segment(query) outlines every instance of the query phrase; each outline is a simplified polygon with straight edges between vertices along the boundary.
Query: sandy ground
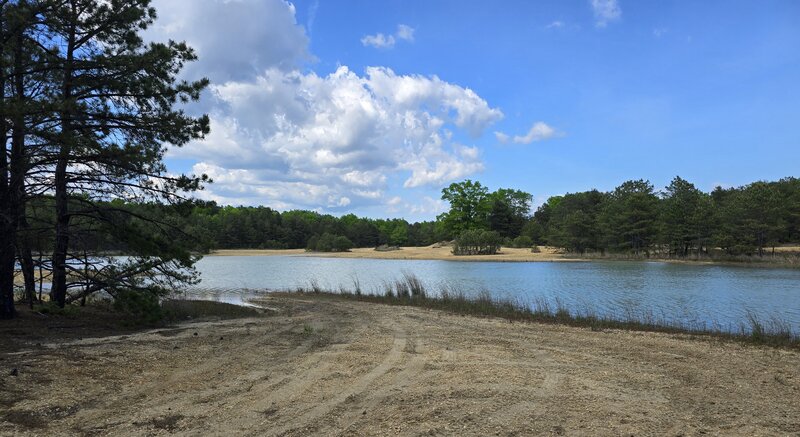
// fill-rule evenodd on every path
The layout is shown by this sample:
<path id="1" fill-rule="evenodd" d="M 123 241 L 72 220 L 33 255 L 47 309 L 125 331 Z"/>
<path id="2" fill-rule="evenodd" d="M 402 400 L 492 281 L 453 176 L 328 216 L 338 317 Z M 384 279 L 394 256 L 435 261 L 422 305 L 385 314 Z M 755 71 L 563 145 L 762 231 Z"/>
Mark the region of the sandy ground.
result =
<path id="1" fill-rule="evenodd" d="M 396 307 L 311 296 L 276 296 L 261 303 L 271 309 L 264 317 L 188 323 L 171 328 L 93 338 L 62 328 L 56 342 L 54 333 L 29 336 L 0 331 L 0 434 L 9 435 L 450 435 L 797 435 L 800 431 L 800 353 L 659 334 L 603 331 L 465 317 L 417 308 Z M 16 377 L 8 374 L 10 367 L 19 369 Z"/>
<path id="2" fill-rule="evenodd" d="M 353 258 L 389 259 L 434 260 L 471 261 L 512 261 L 516 262 L 553 261 L 576 261 L 578 260 L 565 258 L 557 249 L 542 246 L 539 253 L 532 253 L 530 249 L 502 248 L 499 254 L 491 255 L 457 256 L 452 254 L 452 247 L 440 247 L 428 246 L 426 247 L 403 247 L 399 250 L 389 251 L 377 251 L 372 248 L 355 248 L 348 252 L 325 253 L 321 252 L 307 252 L 303 249 L 269 250 L 244 249 L 238 250 L 221 250 L 212 252 L 210 256 L 265 256 L 284 255 L 322 257 Z"/>

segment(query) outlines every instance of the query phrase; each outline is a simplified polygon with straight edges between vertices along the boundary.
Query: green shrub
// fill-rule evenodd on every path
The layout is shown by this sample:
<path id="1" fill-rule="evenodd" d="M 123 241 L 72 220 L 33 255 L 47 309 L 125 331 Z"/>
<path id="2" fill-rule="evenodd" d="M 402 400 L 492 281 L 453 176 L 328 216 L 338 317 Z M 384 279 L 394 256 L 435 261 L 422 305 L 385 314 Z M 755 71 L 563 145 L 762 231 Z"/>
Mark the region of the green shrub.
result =
<path id="1" fill-rule="evenodd" d="M 348 251 L 353 248 L 353 244 L 351 240 L 344 236 L 337 236 L 334 240 L 334 251 L 340 252 L 343 251 Z"/>
<path id="2" fill-rule="evenodd" d="M 317 250 L 317 246 L 319 241 L 319 236 L 315 234 L 308 239 L 306 247 L 306 250 L 313 251 Z"/>
<path id="3" fill-rule="evenodd" d="M 453 254 L 458 255 L 481 255 L 496 254 L 500 248 L 501 237 L 497 232 L 480 230 L 469 230 L 463 232 L 456 238 L 453 250 Z"/>
<path id="4" fill-rule="evenodd" d="M 335 236 L 329 233 L 323 233 L 320 237 L 315 250 L 322 252 L 330 252 L 334 251 L 335 240 Z"/>
<path id="5" fill-rule="evenodd" d="M 114 309 L 131 318 L 134 323 L 147 324 L 152 324 L 164 319 L 164 313 L 160 304 L 159 298 L 156 294 L 145 291 L 138 291 L 128 290 L 116 293 L 114 300 Z"/>
<path id="6" fill-rule="evenodd" d="M 315 235 L 309 238 L 307 245 L 307 250 L 322 252 L 339 252 L 348 251 L 354 247 L 354 245 L 351 240 L 344 236 L 339 236 L 328 233 L 324 233 L 320 236 Z"/>
<path id="7" fill-rule="evenodd" d="M 533 245 L 533 241 L 530 237 L 525 235 L 522 235 L 515 238 L 512 243 L 513 247 L 518 248 L 531 248 Z"/>

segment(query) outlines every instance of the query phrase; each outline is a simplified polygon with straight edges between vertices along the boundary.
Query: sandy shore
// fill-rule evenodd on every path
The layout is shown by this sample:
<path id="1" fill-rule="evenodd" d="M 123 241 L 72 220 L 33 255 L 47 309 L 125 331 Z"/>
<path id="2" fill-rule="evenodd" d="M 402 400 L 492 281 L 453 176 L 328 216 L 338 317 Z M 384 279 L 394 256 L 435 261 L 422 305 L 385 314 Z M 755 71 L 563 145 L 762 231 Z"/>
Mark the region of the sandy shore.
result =
<path id="1" fill-rule="evenodd" d="M 528 249 L 503 247 L 499 253 L 494 255 L 459 256 L 453 255 L 451 247 L 438 247 L 434 246 L 423 247 L 403 247 L 399 250 L 389 251 L 377 251 L 372 248 L 355 248 L 348 252 L 327 253 L 323 252 L 308 252 L 303 249 L 272 250 L 248 249 L 218 250 L 206 256 L 292 256 L 371 259 L 423 260 L 472 261 L 521 262 L 581 262 L 604 261 L 618 261 L 626 259 L 607 258 L 587 256 L 583 258 L 564 254 L 563 250 L 551 247 L 539 246 L 540 252 L 534 253 Z M 771 268 L 796 267 L 796 263 L 776 262 L 758 262 L 757 257 L 750 262 L 719 260 L 697 260 L 652 258 L 648 261 L 655 261 L 679 264 L 708 265 L 724 265 Z M 776 253 L 787 255 L 800 254 L 800 247 L 793 246 L 776 247 Z"/>
<path id="2" fill-rule="evenodd" d="M 426 247 L 403 247 L 399 250 L 389 251 L 377 251 L 372 248 L 357 248 L 347 252 L 326 253 L 320 252 L 307 252 L 302 249 L 272 250 L 256 250 L 252 249 L 236 250 L 220 250 L 212 252 L 209 256 L 268 256 L 283 255 L 321 257 L 352 258 L 388 259 L 421 260 L 479 261 L 518 262 L 557 261 L 581 261 L 576 259 L 564 257 L 557 249 L 548 247 L 540 247 L 540 253 L 532 253 L 530 249 L 502 248 L 500 253 L 492 255 L 458 256 L 452 254 L 452 248 L 428 246 Z"/>
<path id="3" fill-rule="evenodd" d="M 603 331 L 457 316 L 435 311 L 310 296 L 277 296 L 261 303 L 271 309 L 263 317 L 198 321 L 169 328 L 90 338 L 82 327 L 59 322 L 59 329 L 42 329 L 32 334 L 11 322 L 0 326 L 0 434 L 41 435 L 489 435 L 786 435 L 800 433 L 800 353 L 662 334 Z M 16 376 L 9 375 L 9 368 L 19 369 Z"/>

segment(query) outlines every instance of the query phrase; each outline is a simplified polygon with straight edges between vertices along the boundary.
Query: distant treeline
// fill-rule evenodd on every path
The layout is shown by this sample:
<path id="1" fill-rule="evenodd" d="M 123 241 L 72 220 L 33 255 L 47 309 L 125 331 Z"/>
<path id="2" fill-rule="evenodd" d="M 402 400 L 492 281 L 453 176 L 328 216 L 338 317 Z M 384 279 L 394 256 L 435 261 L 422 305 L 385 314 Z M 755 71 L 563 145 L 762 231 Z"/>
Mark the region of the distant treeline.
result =
<path id="1" fill-rule="evenodd" d="M 199 236 L 200 249 L 208 250 L 215 249 L 255 248 L 260 249 L 282 249 L 305 248 L 327 250 L 320 243 L 331 237 L 344 237 L 356 247 L 375 247 L 385 244 L 396 246 L 426 246 L 449 237 L 438 231 L 435 221 L 410 223 L 402 219 L 377 219 L 361 218 L 351 214 L 339 217 L 315 212 L 298 210 L 279 212 L 267 207 L 223 207 L 211 202 L 196 206 L 187 218 L 186 232 Z"/>
<path id="2" fill-rule="evenodd" d="M 693 254 L 706 253 L 718 248 L 730 255 L 763 255 L 765 249 L 782 244 L 800 243 L 800 179 L 785 178 L 775 182 L 755 182 L 739 188 L 716 188 L 710 193 L 704 193 L 682 178 L 676 177 L 663 191 L 656 191 L 650 182 L 643 180 L 629 181 L 606 193 L 595 190 L 552 197 L 536 211 L 524 230 L 535 242 L 544 243 L 580 253 L 591 251 L 622 253 L 649 254 L 654 251 L 671 256 L 685 257 Z"/>
<path id="3" fill-rule="evenodd" d="M 554 246 L 579 254 L 590 252 L 685 257 L 720 250 L 729 255 L 762 255 L 774 246 L 786 244 L 800 244 L 800 178 L 785 178 L 775 182 L 757 182 L 738 188 L 718 188 L 707 194 L 683 179 L 677 176 L 665 189 L 658 191 L 650 182 L 643 180 L 626 181 L 609 193 L 593 190 L 551 197 L 531 215 L 530 208 L 531 196 L 523 191 L 504 189 L 490 192 L 478 182 L 466 180 L 443 189 L 443 198 L 451 204 L 450 210 L 431 221 L 409 223 L 402 219 L 369 219 L 350 214 L 339 217 L 310 211 L 295 210 L 280 212 L 267 207 L 221 206 L 213 202 L 196 201 L 184 205 L 132 204 L 114 201 L 113 206 L 131 211 L 128 226 L 137 226 L 135 217 L 140 214 L 180 228 L 193 250 L 204 252 L 216 249 L 276 249 L 309 248 L 315 250 L 345 250 L 350 247 L 375 247 L 385 244 L 393 246 L 426 246 L 437 242 L 453 240 L 468 231 L 494 231 L 500 238 L 500 244 L 507 247 Z M 84 240 L 90 250 L 125 251 L 124 239 L 114 237 L 114 228 L 105 233 L 94 233 L 100 240 Z M 334 244 L 335 237 L 345 237 Z M 139 225 L 139 233 L 147 231 Z"/>

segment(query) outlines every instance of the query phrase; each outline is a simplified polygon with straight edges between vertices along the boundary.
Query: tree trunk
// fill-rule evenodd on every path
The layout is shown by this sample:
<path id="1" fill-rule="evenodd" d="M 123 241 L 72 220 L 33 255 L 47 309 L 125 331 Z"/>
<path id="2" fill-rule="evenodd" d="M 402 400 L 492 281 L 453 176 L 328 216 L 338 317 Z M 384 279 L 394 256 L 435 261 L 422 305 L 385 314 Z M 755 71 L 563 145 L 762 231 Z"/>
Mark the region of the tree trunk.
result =
<path id="1" fill-rule="evenodd" d="M 0 228 L 0 319 L 8 319 L 13 318 L 16 314 L 14 303 L 13 285 L 14 283 L 14 247 L 13 238 L 8 237 L 13 236 L 13 232 L 9 232 L 7 220 L 3 219 L 3 224 Z"/>
<path id="2" fill-rule="evenodd" d="M 64 70 L 64 76 L 62 86 L 62 96 L 64 108 L 60 113 L 61 135 L 61 143 L 54 176 L 54 195 L 56 215 L 55 241 L 52 259 L 52 283 L 50 297 L 59 307 L 64 307 L 66 300 L 66 262 L 69 245 L 69 232 L 70 220 L 67 175 L 67 170 L 72 143 L 74 139 L 72 125 L 72 67 L 75 47 L 76 31 L 73 26 L 69 33 Z"/>
<path id="3" fill-rule="evenodd" d="M 14 255 L 15 251 L 14 242 L 14 233 L 10 222 L 11 215 L 8 192 L 8 182 L 7 161 L 6 154 L 2 152 L 0 160 L 0 319 L 8 319 L 12 318 L 17 314 L 14 305 Z M 5 135 L 3 135 L 3 140 L 5 140 Z"/>
<path id="4" fill-rule="evenodd" d="M 37 299 L 36 298 L 36 283 L 34 265 L 30 248 L 24 243 L 19 245 L 18 246 L 18 257 L 24 280 L 25 293 L 30 307 L 32 308 Z"/>
<path id="5" fill-rule="evenodd" d="M 56 303 L 60 307 L 64 307 L 66 299 L 66 261 L 69 243 L 69 223 L 70 219 L 68 207 L 68 198 L 66 176 L 67 160 L 59 158 L 55 174 L 55 198 L 56 220 L 56 231 L 54 248 L 52 258 L 52 282 L 50 296 L 51 301 Z M 62 151 L 66 147 L 62 145 Z"/>
<path id="6" fill-rule="evenodd" d="M 2 145 L 2 151 L 0 158 L 0 319 L 9 319 L 15 317 L 14 296 L 14 231 L 12 227 L 13 211 L 9 186 L 9 165 L 6 147 L 9 131 L 8 119 L 9 111 L 8 101 L 5 94 L 6 88 L 6 76 L 5 53 L 0 53 L 0 141 Z M 0 34 L 6 37 L 8 29 L 7 24 L 0 13 Z"/>
<path id="7" fill-rule="evenodd" d="M 14 231 L 11 226 L 13 214 L 10 201 L 7 154 L 4 147 L 0 155 L 0 319 L 9 319 L 15 317 L 14 296 Z M 8 130 L 5 115 L 5 96 L 0 93 L 0 101 L 3 106 L 0 111 L 0 139 L 3 145 L 6 144 Z M 4 90 L 4 78 L 0 77 L 0 90 Z"/>
<path id="8" fill-rule="evenodd" d="M 27 229 L 25 180 L 28 170 L 29 164 L 25 146 L 25 140 L 27 129 L 25 116 L 26 98 L 25 81 L 23 28 L 19 27 L 16 32 L 14 50 L 14 103 L 11 149 L 10 174 L 9 183 L 10 205 L 13 212 L 11 219 L 11 224 L 16 251 L 20 254 L 19 259 L 23 274 L 26 294 L 32 307 L 35 291 L 32 256 L 27 241 L 19 238 L 21 236 L 27 237 L 26 232 L 20 232 Z"/>

